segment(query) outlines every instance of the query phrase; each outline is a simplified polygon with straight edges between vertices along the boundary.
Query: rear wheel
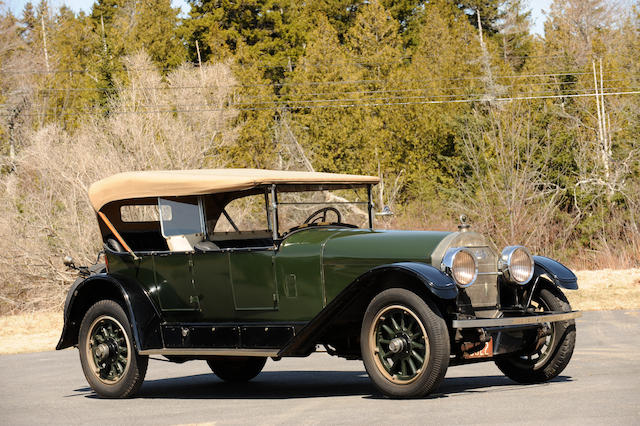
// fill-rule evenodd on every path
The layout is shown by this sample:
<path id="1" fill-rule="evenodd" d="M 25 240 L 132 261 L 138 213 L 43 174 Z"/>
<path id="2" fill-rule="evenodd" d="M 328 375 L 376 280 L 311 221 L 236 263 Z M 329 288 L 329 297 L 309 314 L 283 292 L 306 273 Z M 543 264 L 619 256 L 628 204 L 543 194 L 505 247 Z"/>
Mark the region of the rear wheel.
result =
<path id="1" fill-rule="evenodd" d="M 262 371 L 267 359 L 266 357 L 214 357 L 208 360 L 207 363 L 215 375 L 224 381 L 233 382 L 245 382 L 250 380 L 257 376 Z"/>
<path id="2" fill-rule="evenodd" d="M 434 391 L 444 378 L 448 365 L 450 350 L 448 333 L 445 321 L 436 306 L 408 290 L 400 288 L 392 288 L 379 294 L 370 302 L 364 317 L 361 332 L 361 349 L 363 361 L 368 374 L 376 387 L 387 396 L 405 398 L 421 397 Z"/>
<path id="3" fill-rule="evenodd" d="M 519 383 L 541 383 L 552 379 L 561 373 L 568 364 L 574 352 L 576 331 L 574 320 L 546 323 L 537 337 L 525 351 L 496 359 L 495 363 L 506 376 Z M 563 293 L 558 288 L 543 288 L 533 299 L 532 303 L 538 311 L 571 311 L 571 307 Z"/>
<path id="4" fill-rule="evenodd" d="M 84 316 L 80 327 L 78 343 L 82 368 L 87 381 L 91 387 L 98 395 L 108 398 L 124 398 L 133 395 L 143 383 L 148 363 L 148 357 L 138 355 L 134 347 L 129 320 L 121 306 L 113 300 L 102 300 L 91 306 Z"/>

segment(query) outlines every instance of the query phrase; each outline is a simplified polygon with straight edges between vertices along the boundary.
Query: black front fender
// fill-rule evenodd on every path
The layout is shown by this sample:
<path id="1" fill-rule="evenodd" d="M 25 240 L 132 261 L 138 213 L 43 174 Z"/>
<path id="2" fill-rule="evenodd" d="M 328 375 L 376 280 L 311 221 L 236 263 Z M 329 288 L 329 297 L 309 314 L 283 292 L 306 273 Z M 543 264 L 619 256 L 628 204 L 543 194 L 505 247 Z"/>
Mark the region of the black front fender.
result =
<path id="1" fill-rule="evenodd" d="M 409 274 L 423 283 L 430 292 L 440 299 L 451 300 L 456 298 L 458 294 L 458 289 L 452 278 L 436 268 L 428 264 L 413 262 L 401 262 L 392 264 L 380 266 L 373 269 L 364 275 L 374 274 L 378 274 L 394 270 L 399 271 L 403 271 Z"/>
<path id="2" fill-rule="evenodd" d="M 535 265 L 534 274 L 534 280 L 538 277 L 545 275 L 557 286 L 567 289 L 574 290 L 578 289 L 577 277 L 573 272 L 561 263 L 549 258 L 541 256 L 533 256 Z"/>
<path id="3" fill-rule="evenodd" d="M 317 340 L 322 334 L 340 314 L 369 289 L 390 273 L 398 273 L 411 278 L 424 285 L 429 292 L 440 299 L 451 300 L 457 298 L 458 290 L 452 278 L 430 265 L 416 262 L 399 262 L 375 267 L 357 278 L 346 287 L 295 336 L 291 339 L 279 353 L 278 356 L 307 355 L 314 349 Z"/>
<path id="4" fill-rule="evenodd" d="M 74 282 L 69 291 L 65 302 L 64 315 L 64 324 L 62 334 L 56 348 L 58 350 L 77 345 L 79 328 L 87 309 L 100 300 L 111 299 L 120 302 L 125 310 L 131 323 L 131 330 L 136 346 L 140 350 L 162 347 L 161 335 L 159 326 L 161 319 L 160 313 L 145 290 L 140 286 L 121 277 L 116 277 L 106 273 L 98 273 L 84 279 L 80 278 Z"/>

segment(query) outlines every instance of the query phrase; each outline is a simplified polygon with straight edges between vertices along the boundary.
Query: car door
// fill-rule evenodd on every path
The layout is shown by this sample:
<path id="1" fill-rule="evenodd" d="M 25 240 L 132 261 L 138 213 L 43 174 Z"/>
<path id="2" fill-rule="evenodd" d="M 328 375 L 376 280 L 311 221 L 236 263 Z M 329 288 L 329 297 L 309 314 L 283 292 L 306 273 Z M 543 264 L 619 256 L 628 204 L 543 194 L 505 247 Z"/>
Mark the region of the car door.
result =
<path id="1" fill-rule="evenodd" d="M 234 249 L 229 251 L 229 269 L 235 309 L 239 311 L 254 310 L 277 310 L 277 299 L 274 264 L 274 249 Z"/>
<path id="2" fill-rule="evenodd" d="M 161 310 L 166 313 L 181 313 L 195 312 L 200 310 L 200 306 L 197 288 L 194 280 L 193 269 L 193 255 L 189 252 L 167 252 L 155 254 L 154 259 L 154 263 L 155 281 Z"/>
<path id="3" fill-rule="evenodd" d="M 161 310 L 166 314 L 168 319 L 187 320 L 195 317 L 193 313 L 201 311 L 200 296 L 194 276 L 194 253 L 189 241 L 197 238 L 202 238 L 205 231 L 203 217 L 201 198 L 192 197 L 158 198 L 162 236 L 168 241 L 172 238 L 183 238 L 185 244 L 180 247 L 169 245 L 170 251 L 154 254 L 154 265 L 155 279 Z"/>
<path id="4" fill-rule="evenodd" d="M 213 322 L 225 322 L 234 320 L 235 314 L 234 304 L 229 269 L 229 251 L 218 251 L 196 252 L 193 255 L 194 267 L 194 276 L 195 282 L 199 291 L 199 301 L 202 311 L 202 320 Z"/>
<path id="5" fill-rule="evenodd" d="M 277 310 L 277 288 L 275 280 L 274 255 L 274 247 L 267 208 L 269 199 L 267 193 L 261 192 L 225 199 L 210 197 L 205 200 L 207 227 L 210 227 L 208 237 L 226 256 L 227 264 L 225 268 L 219 260 L 222 254 L 213 252 L 204 255 L 203 259 L 207 259 L 207 255 L 218 256 L 215 261 L 219 270 L 211 272 L 218 278 L 210 281 L 225 301 L 229 291 L 231 298 L 229 305 L 233 308 L 235 318 L 249 318 L 240 311 L 270 311 Z M 215 306 L 222 312 L 226 312 L 223 302 L 217 303 L 212 301 L 213 295 L 209 296 L 208 306 Z M 222 269 L 228 274 L 227 288 L 223 289 L 224 284 L 221 273 Z M 199 283 L 208 280 L 203 274 L 198 277 Z"/>

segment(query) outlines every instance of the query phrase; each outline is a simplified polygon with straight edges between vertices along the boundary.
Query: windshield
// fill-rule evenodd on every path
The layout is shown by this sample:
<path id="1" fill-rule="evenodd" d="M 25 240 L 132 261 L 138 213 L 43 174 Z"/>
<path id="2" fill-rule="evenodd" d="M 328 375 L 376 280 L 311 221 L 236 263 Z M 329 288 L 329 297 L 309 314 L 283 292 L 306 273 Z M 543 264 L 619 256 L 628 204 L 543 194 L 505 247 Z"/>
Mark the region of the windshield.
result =
<path id="1" fill-rule="evenodd" d="M 278 227 L 281 234 L 288 231 L 294 230 L 302 226 L 315 226 L 332 224 L 347 225 L 358 227 L 369 227 L 367 188 L 355 187 L 350 189 L 295 192 L 278 192 Z"/>

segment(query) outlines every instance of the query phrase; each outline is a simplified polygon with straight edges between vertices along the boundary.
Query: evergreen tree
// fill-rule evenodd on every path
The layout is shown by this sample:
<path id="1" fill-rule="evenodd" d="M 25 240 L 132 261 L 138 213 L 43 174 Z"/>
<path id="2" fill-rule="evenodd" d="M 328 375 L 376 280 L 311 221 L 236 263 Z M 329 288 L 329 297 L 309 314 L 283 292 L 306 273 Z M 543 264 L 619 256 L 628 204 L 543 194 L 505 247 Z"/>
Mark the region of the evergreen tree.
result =
<path id="1" fill-rule="evenodd" d="M 19 94 L 19 88 L 17 82 L 19 77 L 11 72 L 24 65 L 19 59 L 24 54 L 26 45 L 20 36 L 18 21 L 11 12 L 2 13 L 4 3 L 0 2 L 0 155 L 8 157 L 11 162 L 14 158 L 17 150 L 15 138 L 11 138 L 24 105 L 24 95 Z"/>
<path id="2" fill-rule="evenodd" d="M 291 105 L 296 105 L 294 117 L 296 125 L 296 136 L 308 154 L 316 170 L 325 171 L 362 172 L 370 170 L 371 165 L 370 158 L 365 154 L 369 136 L 367 129 L 367 118 L 359 107 L 334 108 L 339 105 L 356 105 L 361 95 L 349 82 L 360 80 L 361 72 L 353 61 L 349 60 L 347 51 L 340 43 L 338 33 L 324 14 L 316 14 L 313 18 L 313 29 L 310 33 L 305 53 L 291 76 L 290 84 L 286 93 Z"/>
<path id="3" fill-rule="evenodd" d="M 468 0 L 460 1 L 454 0 L 453 3 L 466 14 L 470 22 L 474 27 L 478 28 L 478 14 L 480 15 L 480 19 L 483 30 L 488 32 L 490 34 L 494 34 L 498 32 L 500 19 L 501 19 L 501 6 L 504 0 Z"/>
<path id="4" fill-rule="evenodd" d="M 531 11 L 527 10 L 522 0 L 506 0 L 503 5 L 503 11 L 499 28 L 499 43 L 502 50 L 502 56 L 505 62 L 508 62 L 514 70 L 519 70 L 524 64 L 528 55 L 530 55 L 533 48 L 533 37 L 530 32 L 531 26 Z"/>
<path id="5" fill-rule="evenodd" d="M 302 52 L 306 27 L 305 17 L 301 14 L 302 8 L 296 0 L 250 0 L 237 2 L 228 0 L 191 0 L 190 18 L 184 22 L 183 36 L 187 41 L 191 60 L 197 60 L 196 39 L 199 43 L 200 53 L 202 61 L 220 61 L 232 56 L 238 61 L 246 64 L 250 58 L 256 58 L 269 67 L 264 70 L 265 76 L 274 81 L 281 80 L 285 72 Z"/>
<path id="6" fill-rule="evenodd" d="M 102 41 L 102 59 L 105 75 L 110 75 L 121 70 L 120 58 L 125 55 L 132 54 L 141 49 L 147 51 L 154 63 L 163 69 L 172 68 L 182 63 L 185 59 L 186 52 L 178 34 L 178 17 L 179 9 L 171 7 L 171 0 L 99 0 L 94 6 L 91 13 L 94 31 Z"/>
<path id="7" fill-rule="evenodd" d="M 468 77 L 481 75 L 481 65 L 478 60 L 480 49 L 475 29 L 470 25 L 463 12 L 447 1 L 437 0 L 427 4 L 411 28 L 414 47 L 411 51 L 412 62 L 394 72 L 390 86 L 405 90 L 408 104 L 389 108 L 387 112 L 391 117 L 388 121 L 389 132 L 394 136 L 388 141 L 386 153 L 395 169 L 405 169 L 410 193 L 422 199 L 434 199 L 440 188 L 455 186 L 454 177 L 461 166 L 461 139 L 460 124 L 471 111 L 472 103 L 446 103 L 455 100 L 476 97 L 482 90 L 480 80 Z M 420 103 L 444 101 L 445 103 Z"/>
<path id="8" fill-rule="evenodd" d="M 403 161 L 399 164 L 392 162 L 388 147 L 395 136 L 388 130 L 393 126 L 392 122 L 398 119 L 395 108 L 384 104 L 400 102 L 402 98 L 393 90 L 398 87 L 389 80 L 394 71 L 403 66 L 403 51 L 399 33 L 399 24 L 378 0 L 374 0 L 361 9 L 347 35 L 346 43 L 351 58 L 359 69 L 358 79 L 362 82 L 354 86 L 363 93 L 361 103 L 369 105 L 360 107 L 357 112 L 363 115 L 363 131 L 369 138 L 364 143 L 364 156 L 374 160 L 369 162 L 368 173 L 386 172 L 398 173 L 404 166 Z"/>
<path id="9" fill-rule="evenodd" d="M 423 0 L 383 0 L 382 4 L 398 22 L 399 26 L 399 30 L 402 34 L 409 28 L 411 23 L 429 1 Z"/>

